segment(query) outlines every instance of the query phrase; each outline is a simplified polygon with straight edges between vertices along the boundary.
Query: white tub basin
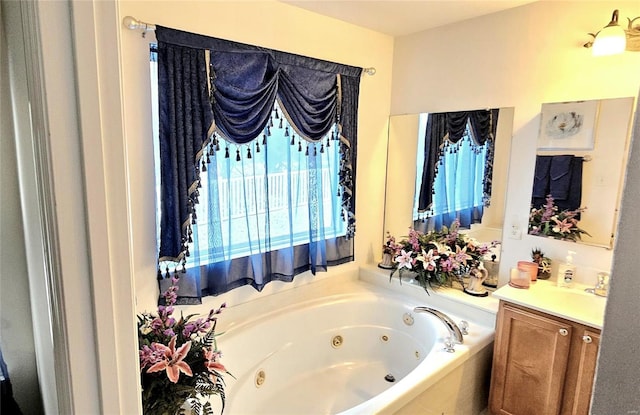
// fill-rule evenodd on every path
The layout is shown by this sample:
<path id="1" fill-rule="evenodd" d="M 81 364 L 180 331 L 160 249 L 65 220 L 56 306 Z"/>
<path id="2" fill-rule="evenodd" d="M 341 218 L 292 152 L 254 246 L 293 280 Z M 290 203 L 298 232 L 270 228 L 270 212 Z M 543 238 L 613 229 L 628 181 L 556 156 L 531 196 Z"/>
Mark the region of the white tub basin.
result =
<path id="1" fill-rule="evenodd" d="M 226 333 L 218 339 L 224 362 L 237 379 L 227 379 L 227 406 L 224 412 L 232 415 L 303 414 L 308 415 L 393 413 L 480 351 L 492 347 L 495 316 L 491 311 L 481 310 L 433 293 L 430 297 L 420 287 L 390 283 L 387 275 L 370 271 L 366 278 L 361 271 L 360 279 L 331 284 L 333 293 L 326 295 L 320 283 L 308 287 L 315 294 L 309 297 L 306 289 L 300 288 L 286 295 L 274 295 L 262 300 L 276 301 L 276 307 L 266 307 L 263 301 L 257 301 L 225 310 L 227 326 L 221 329 Z M 449 334 L 444 324 L 431 314 L 413 312 L 415 306 L 430 306 L 445 312 L 457 322 L 463 319 L 469 321 L 470 331 L 463 343 L 455 346 L 455 353 L 444 352 L 443 341 Z"/>

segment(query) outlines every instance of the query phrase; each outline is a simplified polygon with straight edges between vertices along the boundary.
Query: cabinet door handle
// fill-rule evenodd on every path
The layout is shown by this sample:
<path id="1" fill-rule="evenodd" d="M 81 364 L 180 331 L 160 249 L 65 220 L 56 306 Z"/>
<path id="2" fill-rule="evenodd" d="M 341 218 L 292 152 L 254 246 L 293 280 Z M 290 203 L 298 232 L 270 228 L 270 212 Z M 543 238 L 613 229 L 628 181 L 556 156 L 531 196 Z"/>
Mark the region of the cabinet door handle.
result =
<path id="1" fill-rule="evenodd" d="M 568 330 L 566 328 L 563 328 L 559 329 L 559 334 L 562 336 L 567 336 L 568 334 Z"/>
<path id="2" fill-rule="evenodd" d="M 591 336 L 587 335 L 584 335 L 582 338 L 584 343 L 588 343 L 586 344 L 592 343 L 593 340 L 592 340 Z"/>

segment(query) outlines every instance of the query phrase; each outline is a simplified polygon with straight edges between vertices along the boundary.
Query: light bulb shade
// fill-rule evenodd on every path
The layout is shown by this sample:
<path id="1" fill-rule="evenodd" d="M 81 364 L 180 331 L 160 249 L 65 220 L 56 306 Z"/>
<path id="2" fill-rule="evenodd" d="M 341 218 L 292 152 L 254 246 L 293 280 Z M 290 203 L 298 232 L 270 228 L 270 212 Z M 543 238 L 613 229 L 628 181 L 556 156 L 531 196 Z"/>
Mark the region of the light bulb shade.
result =
<path id="1" fill-rule="evenodd" d="M 618 10 L 614 10 L 611 22 L 600 31 L 596 36 L 593 43 L 593 48 L 592 52 L 594 56 L 601 56 L 617 54 L 624 52 L 626 45 L 626 33 L 622 27 L 618 23 Z"/>

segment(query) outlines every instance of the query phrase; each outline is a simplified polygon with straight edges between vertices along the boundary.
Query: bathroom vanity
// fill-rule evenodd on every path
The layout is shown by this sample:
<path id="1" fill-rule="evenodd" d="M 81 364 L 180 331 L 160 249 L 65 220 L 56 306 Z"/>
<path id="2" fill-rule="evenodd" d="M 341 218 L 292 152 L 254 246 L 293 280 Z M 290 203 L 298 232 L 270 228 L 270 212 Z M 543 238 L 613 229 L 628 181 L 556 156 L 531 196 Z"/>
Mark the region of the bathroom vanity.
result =
<path id="1" fill-rule="evenodd" d="M 585 292 L 581 289 L 563 289 L 548 281 L 539 281 L 527 290 L 506 286 L 493 293 L 500 301 L 497 318 L 489 406 L 491 413 L 498 415 L 588 414 L 606 299 Z"/>

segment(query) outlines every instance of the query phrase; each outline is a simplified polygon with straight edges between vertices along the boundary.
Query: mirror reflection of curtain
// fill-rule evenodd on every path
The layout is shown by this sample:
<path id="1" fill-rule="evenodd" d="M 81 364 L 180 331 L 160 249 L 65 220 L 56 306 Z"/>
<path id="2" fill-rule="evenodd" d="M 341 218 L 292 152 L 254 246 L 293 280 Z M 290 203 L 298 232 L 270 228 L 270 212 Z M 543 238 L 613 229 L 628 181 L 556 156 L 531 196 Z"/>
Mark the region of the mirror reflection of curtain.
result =
<path id="1" fill-rule="evenodd" d="M 423 151 L 419 151 L 418 170 L 422 169 L 421 180 L 416 195 L 414 214 L 414 227 L 423 230 L 440 229 L 443 225 L 449 226 L 453 220 L 458 219 L 464 228 L 481 221 L 484 208 L 490 204 L 493 160 L 495 149 L 495 138 L 499 109 L 429 114 L 426 122 Z"/>

